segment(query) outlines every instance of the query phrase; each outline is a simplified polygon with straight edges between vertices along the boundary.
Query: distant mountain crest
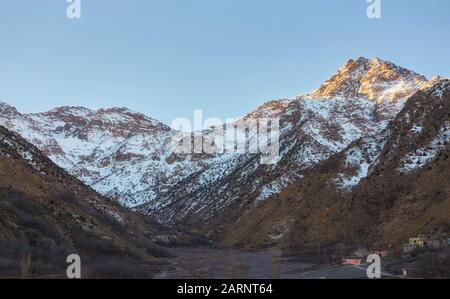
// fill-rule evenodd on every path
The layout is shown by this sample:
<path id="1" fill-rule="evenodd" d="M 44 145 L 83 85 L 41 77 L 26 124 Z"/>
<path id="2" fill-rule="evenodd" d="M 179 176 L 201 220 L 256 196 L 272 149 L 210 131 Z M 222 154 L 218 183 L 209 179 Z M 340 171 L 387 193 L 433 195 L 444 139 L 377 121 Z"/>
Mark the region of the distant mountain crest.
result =
<path id="1" fill-rule="evenodd" d="M 16 108 L 13 107 L 8 104 L 1 101 L 0 102 L 0 113 L 3 117 L 8 116 L 18 115 L 19 113 Z"/>
<path id="2" fill-rule="evenodd" d="M 369 59 L 361 57 L 359 58 L 350 60 L 336 72 L 337 73 L 328 80 L 318 89 L 313 94 L 314 97 L 322 97 L 326 98 L 331 97 L 351 98 L 364 97 L 377 102 L 396 102 L 406 99 L 416 92 L 420 89 L 426 86 L 428 82 L 427 78 L 412 71 L 398 66 L 391 62 L 382 60 L 378 58 Z"/>
<path id="3" fill-rule="evenodd" d="M 244 208 L 266 200 L 306 174 L 308 169 L 343 151 L 355 140 L 375 135 L 386 128 L 396 117 L 412 94 L 431 85 L 431 81 L 414 72 L 380 59 L 358 58 L 347 62 L 334 76 L 313 93 L 290 99 L 281 99 L 268 102 L 236 121 L 236 125 L 257 119 L 276 117 L 280 120 L 280 158 L 275 166 L 261 165 L 259 155 L 231 153 L 212 155 L 178 154 L 173 151 L 172 140 L 176 132 L 158 121 L 139 113 L 123 108 L 108 108 L 95 111 L 80 107 L 60 107 L 45 113 L 21 114 L 11 107 L 4 105 L 0 108 L 9 112 L 0 114 L 0 124 L 17 133 L 36 146 L 52 160 L 101 194 L 120 201 L 123 205 L 153 216 L 158 220 L 168 223 L 180 221 L 192 224 L 213 220 L 221 227 L 220 215 L 226 220 L 238 215 L 242 210 L 236 206 Z M 205 136 L 224 135 L 218 130 L 211 129 L 203 132 Z M 360 181 L 352 180 L 354 186 Z M 442 88 L 434 92 L 439 93 Z"/>

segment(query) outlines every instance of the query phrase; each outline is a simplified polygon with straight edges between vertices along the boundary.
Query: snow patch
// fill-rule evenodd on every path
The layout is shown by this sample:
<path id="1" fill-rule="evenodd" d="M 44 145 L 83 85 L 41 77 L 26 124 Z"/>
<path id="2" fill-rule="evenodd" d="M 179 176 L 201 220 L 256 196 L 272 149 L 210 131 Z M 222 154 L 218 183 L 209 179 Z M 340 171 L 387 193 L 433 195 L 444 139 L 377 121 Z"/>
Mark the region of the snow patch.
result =
<path id="1" fill-rule="evenodd" d="M 423 168 L 435 160 L 440 151 L 446 148 L 450 140 L 450 124 L 446 122 L 446 124 L 442 126 L 436 137 L 432 140 L 428 146 L 421 148 L 409 153 L 403 158 L 401 164 L 403 165 L 397 170 L 401 173 L 408 173 L 413 171 L 417 169 Z"/>

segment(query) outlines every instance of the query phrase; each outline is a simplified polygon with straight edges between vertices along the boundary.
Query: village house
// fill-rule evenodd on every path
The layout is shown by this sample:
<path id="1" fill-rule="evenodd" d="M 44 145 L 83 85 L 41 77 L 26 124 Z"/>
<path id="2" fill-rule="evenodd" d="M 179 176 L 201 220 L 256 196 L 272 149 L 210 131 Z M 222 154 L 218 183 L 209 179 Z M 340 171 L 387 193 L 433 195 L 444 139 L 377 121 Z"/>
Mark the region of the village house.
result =
<path id="1" fill-rule="evenodd" d="M 424 248 L 426 244 L 426 240 L 428 239 L 428 236 L 423 234 L 416 237 L 410 238 L 408 243 L 403 245 L 403 249 L 404 253 L 410 253 L 418 249 Z"/>
<path id="2" fill-rule="evenodd" d="M 429 248 L 435 249 L 439 249 L 445 246 L 445 242 L 441 242 L 439 238 L 434 237 L 430 237 L 426 242 L 426 246 Z"/>
<path id="3" fill-rule="evenodd" d="M 342 263 L 343 265 L 347 265 L 358 266 L 362 264 L 362 259 L 357 257 L 345 257 L 343 258 L 342 259 Z"/>
<path id="4" fill-rule="evenodd" d="M 414 251 L 419 247 L 413 244 L 407 243 L 409 244 L 404 244 L 402 245 L 403 251 L 404 253 L 409 254 L 407 253 L 412 253 Z"/>
<path id="5" fill-rule="evenodd" d="M 379 250 L 381 251 L 377 251 L 375 254 L 379 255 L 381 257 L 387 257 L 391 255 L 391 252 L 390 252 L 386 250 Z"/>
<path id="6" fill-rule="evenodd" d="M 409 243 L 405 244 L 402 246 L 404 253 L 410 253 L 418 249 L 428 248 L 429 249 L 440 249 L 444 247 L 448 246 L 450 238 L 447 239 L 447 242 L 443 241 L 439 238 L 435 236 L 430 236 L 422 234 L 418 236 L 413 238 L 409 238 Z"/>
<path id="7" fill-rule="evenodd" d="M 423 234 L 416 237 L 412 238 L 409 239 L 409 244 L 414 245 L 415 245 L 420 248 L 424 248 L 426 245 L 429 238 L 429 236 Z"/>
<path id="8" fill-rule="evenodd" d="M 371 252 L 366 248 L 358 248 L 358 249 L 354 251 L 352 256 L 348 257 L 344 257 L 341 262 L 346 265 L 361 265 L 364 261 L 372 252 Z M 373 252 L 373 253 L 380 256 L 381 257 L 387 257 L 391 255 L 390 251 L 384 250 L 380 250 Z"/>

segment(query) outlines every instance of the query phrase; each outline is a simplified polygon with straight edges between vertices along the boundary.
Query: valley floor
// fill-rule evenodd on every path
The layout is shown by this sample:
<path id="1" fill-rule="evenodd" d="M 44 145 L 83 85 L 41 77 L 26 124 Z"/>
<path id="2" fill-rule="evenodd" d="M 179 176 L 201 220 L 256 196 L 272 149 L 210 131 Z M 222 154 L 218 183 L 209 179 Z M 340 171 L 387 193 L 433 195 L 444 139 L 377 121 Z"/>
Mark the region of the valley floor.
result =
<path id="1" fill-rule="evenodd" d="M 170 266 L 154 277 L 161 279 L 363 279 L 367 278 L 366 271 L 367 265 L 357 266 L 349 266 L 333 264 L 322 264 L 311 262 L 303 262 L 301 257 L 283 257 L 281 251 L 273 249 L 262 252 L 246 252 L 237 250 L 217 249 L 201 247 L 197 248 L 181 248 L 173 249 L 172 252 L 178 256 L 176 258 L 168 259 Z M 396 278 L 395 276 L 385 272 L 382 273 L 385 278 Z M 392 261 L 385 265 L 392 265 Z"/>
<path id="2" fill-rule="evenodd" d="M 156 258 L 145 262 L 122 257 L 98 257 L 84 262 L 82 270 L 82 278 L 93 279 L 192 279 L 367 279 L 366 269 L 370 265 L 364 264 L 356 266 L 342 265 L 334 260 L 329 256 L 313 256 L 310 251 L 295 252 L 287 256 L 277 249 L 272 249 L 256 252 L 252 252 L 229 249 L 220 249 L 209 247 L 168 248 L 172 257 Z M 423 257 L 390 257 L 382 259 L 382 279 L 402 279 L 403 269 L 408 269 L 408 278 L 442 278 L 448 276 L 424 275 L 423 267 L 424 261 L 428 261 Z M 39 279 L 66 279 L 65 272 L 61 269 L 58 273 L 50 272 L 30 275 L 25 278 Z M 21 278 L 20 272 L 9 273 L 0 271 L 0 279 L 6 278 Z M 422 270 L 419 275 L 418 270 Z"/>

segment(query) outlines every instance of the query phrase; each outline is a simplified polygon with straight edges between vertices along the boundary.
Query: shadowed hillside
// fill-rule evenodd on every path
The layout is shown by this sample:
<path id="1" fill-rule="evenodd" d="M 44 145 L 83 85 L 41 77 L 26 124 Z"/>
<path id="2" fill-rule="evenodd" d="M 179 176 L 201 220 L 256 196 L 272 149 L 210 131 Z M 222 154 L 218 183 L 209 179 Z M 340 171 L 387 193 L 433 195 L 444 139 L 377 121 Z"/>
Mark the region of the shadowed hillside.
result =
<path id="1" fill-rule="evenodd" d="M 0 126 L 0 275 L 8 277 L 29 277 L 40 276 L 65 277 L 66 258 L 69 254 L 78 253 L 82 259 L 84 277 L 116 277 L 123 274 L 129 277 L 139 273 L 139 277 L 150 277 L 158 269 L 150 264 L 155 256 L 169 256 L 167 251 L 153 244 L 150 240 L 157 230 L 152 223 L 111 202 L 87 187 L 53 163 L 33 146 L 29 144 L 20 137 Z"/>

